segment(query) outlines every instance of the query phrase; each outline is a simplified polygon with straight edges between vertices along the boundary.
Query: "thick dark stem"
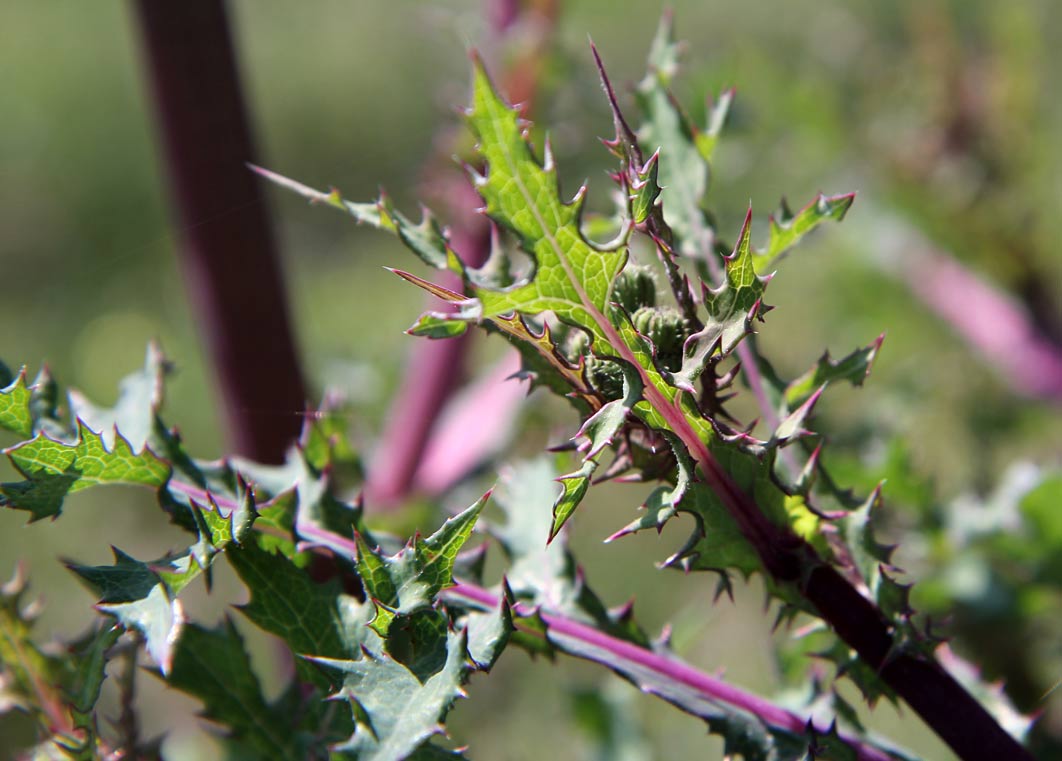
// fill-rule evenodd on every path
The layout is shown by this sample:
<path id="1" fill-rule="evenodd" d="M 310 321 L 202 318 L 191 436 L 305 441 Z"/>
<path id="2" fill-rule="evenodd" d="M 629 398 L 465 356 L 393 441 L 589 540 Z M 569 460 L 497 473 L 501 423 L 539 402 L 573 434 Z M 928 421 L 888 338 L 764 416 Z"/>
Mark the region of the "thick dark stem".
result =
<path id="1" fill-rule="evenodd" d="M 864 662 L 877 670 L 883 680 L 965 761 L 1016 759 L 1032 761 L 1032 755 L 1004 730 L 982 705 L 936 662 L 926 657 L 893 650 L 897 643 L 878 609 L 832 567 L 820 565 L 811 572 L 804 587 L 804 594 L 843 641 L 855 650 Z"/>
<path id="2" fill-rule="evenodd" d="M 220 389 L 226 425 L 238 453 L 263 462 L 281 462 L 289 445 L 298 435 L 306 397 L 290 320 L 277 249 L 260 189 L 245 165 L 256 157 L 239 81 L 235 56 L 223 1 L 219 0 L 185 0 L 181 2 L 133 1 L 162 143 L 180 237 L 179 256 L 200 326 L 206 339 Z"/>

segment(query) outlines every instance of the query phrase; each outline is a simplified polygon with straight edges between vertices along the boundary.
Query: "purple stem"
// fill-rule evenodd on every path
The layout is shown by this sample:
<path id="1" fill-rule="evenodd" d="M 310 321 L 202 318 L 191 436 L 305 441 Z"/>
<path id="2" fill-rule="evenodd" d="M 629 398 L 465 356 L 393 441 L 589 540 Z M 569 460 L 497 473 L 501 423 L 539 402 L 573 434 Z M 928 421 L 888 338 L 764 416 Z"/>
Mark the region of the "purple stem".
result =
<path id="1" fill-rule="evenodd" d="M 459 386 L 462 379 L 473 333 L 466 333 L 459 337 L 440 340 L 421 340 L 414 346 L 399 389 L 395 396 L 365 484 L 366 504 L 372 508 L 388 508 L 399 504 L 414 488 L 416 474 L 429 443 L 436 422 L 447 401 Z M 471 230 L 469 225 L 457 225 L 451 232 L 452 244 L 467 265 L 474 267 L 482 266 L 489 254 L 490 238 L 489 226 L 482 220 L 477 220 L 480 224 Z M 461 290 L 462 284 L 454 274 L 446 273 L 439 283 L 453 290 Z M 453 205 L 458 206 L 462 200 L 470 200 L 473 193 L 470 188 L 464 193 L 456 192 Z M 454 307 L 448 304 L 440 311 L 453 311 Z"/>
<path id="2" fill-rule="evenodd" d="M 1062 351 L 1039 332 L 1020 305 L 953 259 L 931 249 L 923 249 L 912 259 L 916 266 L 902 269 L 903 276 L 909 287 L 928 306 L 946 321 L 1008 379 L 1014 390 L 1026 396 L 1062 402 Z"/>
<path id="3" fill-rule="evenodd" d="M 539 610 L 540 615 L 552 632 L 593 646 L 650 670 L 666 681 L 670 681 L 699 692 L 705 699 L 720 702 L 755 715 L 768 724 L 798 734 L 805 732 L 809 721 L 762 698 L 709 675 L 677 659 L 664 656 L 602 632 L 593 627 L 559 615 Z M 352 559 L 357 557 L 357 547 L 354 541 L 317 526 L 300 524 L 299 532 L 307 541 L 300 545 L 300 550 L 315 547 L 324 547 Z M 501 602 L 496 595 L 482 587 L 465 582 L 459 582 L 443 591 L 443 596 L 471 602 L 490 608 L 496 608 Z M 865 745 L 855 738 L 842 736 L 844 740 L 855 748 L 861 761 L 891 761 L 887 753 Z M 534 610 L 526 603 L 514 602 L 512 611 L 523 616 L 533 615 Z M 817 731 L 825 733 L 829 730 L 816 727 Z"/>
<path id="4" fill-rule="evenodd" d="M 782 708 L 755 694 L 745 691 L 696 669 L 688 664 L 609 635 L 589 625 L 559 615 L 538 611 L 548 627 L 547 636 L 554 634 L 570 638 L 615 655 L 617 660 L 626 660 L 652 671 L 661 678 L 694 690 L 708 700 L 726 704 L 752 714 L 768 724 L 796 734 L 803 734 L 811 721 Z M 443 591 L 445 597 L 469 600 L 489 608 L 495 608 L 501 603 L 497 596 L 485 589 L 471 584 L 461 582 Z M 855 738 L 844 737 L 845 741 L 855 748 L 861 761 L 889 761 L 891 757 L 887 753 L 865 745 Z M 515 602 L 512 611 L 527 617 L 535 612 L 527 603 Z M 816 731 L 826 733 L 829 729 L 816 727 Z"/>
<path id="5" fill-rule="evenodd" d="M 472 335 L 468 333 L 460 337 L 419 343 L 413 350 L 400 388 L 393 402 L 365 484 L 366 505 L 370 508 L 395 507 L 416 488 L 419 469 L 428 449 L 434 427 L 448 399 L 459 386 L 463 376 Z M 444 177 L 440 182 L 455 218 L 451 231 L 452 245 L 468 266 L 479 267 L 487 260 L 490 250 L 490 231 L 485 219 L 468 213 L 483 203 L 467 182 L 456 183 Z M 542 21 L 540 45 L 547 36 L 556 14 L 555 3 L 512 0 L 487 0 L 486 16 L 492 21 L 492 35 L 499 40 L 526 14 Z M 534 46 L 530 52 L 517 61 L 509 75 L 524 101 L 530 103 L 537 85 L 540 50 Z M 453 290 L 461 290 L 461 283 L 453 276 L 439 283 Z M 433 300 L 432 309 L 439 308 Z"/>
<path id="6" fill-rule="evenodd" d="M 514 350 L 508 353 L 488 374 L 452 398 L 440 416 L 424 451 L 414 478 L 416 491 L 433 495 L 441 494 L 490 457 L 500 451 L 508 440 L 522 402 L 527 392 L 526 386 L 512 377 L 521 367 L 519 354 Z"/>
<path id="7" fill-rule="evenodd" d="M 296 413 L 304 409 L 306 398 L 275 241 L 261 190 L 244 164 L 255 160 L 253 140 L 239 80 L 233 44 L 222 0 L 187 0 L 177 3 L 134 0 L 132 5 L 138 26 L 180 233 L 179 257 L 200 327 L 206 339 L 220 389 L 228 431 L 236 452 L 262 462 L 281 463 L 289 444 L 297 438 L 301 421 Z"/>

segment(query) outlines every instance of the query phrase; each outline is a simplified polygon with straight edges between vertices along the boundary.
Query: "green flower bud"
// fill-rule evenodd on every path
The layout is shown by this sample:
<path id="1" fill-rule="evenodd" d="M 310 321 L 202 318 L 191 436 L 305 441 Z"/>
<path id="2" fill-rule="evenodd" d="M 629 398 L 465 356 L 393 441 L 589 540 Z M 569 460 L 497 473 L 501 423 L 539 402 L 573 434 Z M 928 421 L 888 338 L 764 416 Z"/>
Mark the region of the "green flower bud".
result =
<path id="1" fill-rule="evenodd" d="M 665 307 L 642 307 L 632 314 L 632 322 L 637 331 L 651 340 L 656 349 L 658 362 L 671 371 L 675 371 L 681 366 L 683 346 L 689 334 L 689 328 L 685 320 L 676 308 L 669 306 Z"/>
<path id="2" fill-rule="evenodd" d="M 615 280 L 613 292 L 613 299 L 629 313 L 633 313 L 640 308 L 654 306 L 656 301 L 656 284 L 652 272 L 649 268 L 633 264 L 628 264 Z"/>
<path id="3" fill-rule="evenodd" d="M 619 364 L 613 361 L 603 359 L 590 355 L 586 360 L 587 376 L 595 391 L 609 401 L 621 398 L 623 394 L 623 372 Z"/>

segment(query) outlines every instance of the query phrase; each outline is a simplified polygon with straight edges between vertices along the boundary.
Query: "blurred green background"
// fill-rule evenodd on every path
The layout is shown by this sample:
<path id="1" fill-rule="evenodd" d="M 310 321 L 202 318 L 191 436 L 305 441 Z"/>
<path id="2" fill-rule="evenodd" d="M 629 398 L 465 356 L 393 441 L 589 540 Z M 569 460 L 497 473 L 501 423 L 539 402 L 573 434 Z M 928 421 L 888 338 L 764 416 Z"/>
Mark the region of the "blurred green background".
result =
<path id="1" fill-rule="evenodd" d="M 734 85 L 739 95 L 717 159 L 710 201 L 722 236 L 732 239 L 752 198 L 757 238 L 783 194 L 797 207 L 824 192 L 860 191 L 846 223 L 826 228 L 783 265 L 768 294 L 777 309 L 762 328 L 761 347 L 785 376 L 800 373 L 828 346 L 837 357 L 888 331 L 873 377 L 862 390 L 837 389 L 819 409 L 834 449 L 852 446 L 837 465 L 859 478 L 888 471 L 896 451 L 906 460 L 890 505 L 897 526 L 918 525 L 936 505 L 992 492 L 1011 462 L 1060 466 L 1062 406 L 1022 398 L 882 267 L 878 235 L 898 221 L 1022 302 L 1043 332 L 1062 346 L 1062 183 L 1062 105 L 1056 81 L 1062 69 L 1062 11 L 1055 0 L 891 2 L 717 0 L 673 3 L 679 38 L 689 41 L 677 95 L 701 123 L 706 95 Z M 179 369 L 168 390 L 167 419 L 178 424 L 193 451 L 210 458 L 226 452 L 209 374 L 179 274 L 135 33 L 125 2 L 73 3 L 37 0 L 0 5 L 0 273 L 0 358 L 34 372 L 46 361 L 60 381 L 108 403 L 121 376 L 141 365 L 145 342 L 157 337 Z M 243 77 L 264 165 L 317 187 L 336 186 L 351 199 L 370 199 L 383 184 L 402 208 L 412 208 L 439 133 L 467 98 L 467 46 L 484 42 L 482 2 L 242 2 L 231 3 Z M 411 340 L 401 335 L 423 306 L 420 295 L 382 269 L 415 264 L 396 242 L 282 193 L 270 192 L 305 368 L 316 393 L 329 384 L 347 390 L 357 405 L 351 433 L 371 445 Z M 630 520 L 643 494 L 639 487 L 606 487 L 581 510 L 572 540 L 592 582 L 613 605 L 635 594 L 641 621 L 652 630 L 673 621 L 678 649 L 693 662 L 765 693 L 780 684 L 759 587 L 738 588 L 737 603 L 711 603 L 713 580 L 651 569 L 681 541 L 683 528 L 603 547 L 599 540 Z M 607 207 L 609 159 L 596 140 L 612 130 L 585 39 L 592 35 L 618 87 L 639 80 L 661 7 L 577 0 L 562 4 L 552 61 L 544 77 L 535 120 L 548 126 L 566 189 L 589 177 L 592 206 Z M 92 615 L 91 600 L 54 558 L 107 563 L 111 543 L 144 558 L 181 542 L 146 494 L 113 489 L 71 500 L 59 526 L 24 525 L 22 514 L 0 512 L 0 568 L 24 557 L 48 604 L 41 631 L 71 635 Z M 534 664 L 512 651 L 489 679 L 476 676 L 450 727 L 478 758 L 593 758 L 591 736 L 569 719 L 574 693 L 607 680 L 601 669 L 568 661 Z M 699 723 L 623 685 L 612 688 L 659 758 L 722 753 Z M 1044 733 L 1062 737 L 1062 697 L 1032 695 L 1062 679 L 1059 595 L 1050 592 L 1037 608 L 1034 680 L 1020 697 L 1026 710 L 1045 710 Z M 165 751 L 174 758 L 209 758 L 213 747 L 196 728 L 192 704 L 143 678 L 147 732 L 173 729 Z M 949 754 L 908 712 L 900 719 L 885 705 L 872 724 L 932 759 Z M 529 453 L 573 429 L 563 405 L 533 414 L 523 451 Z M 222 578 L 214 598 L 190 601 L 192 615 L 218 616 L 238 592 Z M 256 654 L 268 670 L 271 645 L 256 640 Z M 985 665 L 990 677 L 1004 676 L 1003 662 Z M 19 727 L 0 718 L 0 739 Z"/>

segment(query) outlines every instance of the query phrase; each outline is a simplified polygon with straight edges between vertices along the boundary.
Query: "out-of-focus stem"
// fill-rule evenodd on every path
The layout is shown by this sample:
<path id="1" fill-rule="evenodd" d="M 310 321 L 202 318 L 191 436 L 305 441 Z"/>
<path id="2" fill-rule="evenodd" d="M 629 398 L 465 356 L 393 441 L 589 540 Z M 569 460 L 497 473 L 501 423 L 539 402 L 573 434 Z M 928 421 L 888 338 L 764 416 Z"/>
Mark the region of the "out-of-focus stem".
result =
<path id="1" fill-rule="evenodd" d="M 160 132 L 180 239 L 178 251 L 196 317 L 207 342 L 221 394 L 226 426 L 236 452 L 262 462 L 282 462 L 287 448 L 298 436 L 306 395 L 290 320 L 277 249 L 261 191 L 245 164 L 255 159 L 253 140 L 241 90 L 232 40 L 223 0 L 187 0 L 177 3 L 134 0 L 132 6 L 139 30 L 150 90 Z"/>
<path id="2" fill-rule="evenodd" d="M 416 474 L 427 449 L 435 424 L 446 403 L 463 379 L 472 333 L 457 338 L 418 342 L 412 351 L 399 390 L 394 398 L 368 474 L 365 489 L 368 509 L 386 508 L 397 504 L 417 487 Z M 557 11 L 556 1 L 489 0 L 485 13 L 492 23 L 492 34 L 499 40 L 526 18 L 537 23 L 536 38 L 513 63 L 506 75 L 511 93 L 529 110 L 537 87 L 542 60 Z M 450 229 L 452 246 L 468 266 L 478 267 L 487 260 L 490 250 L 490 230 L 485 218 L 471 212 L 482 203 L 467 182 L 450 171 L 427 181 L 446 202 L 453 220 Z M 459 291 L 462 284 L 452 277 L 441 285 Z M 448 143 L 444 152 L 449 156 L 452 149 Z M 506 403 L 512 403 L 512 397 L 505 396 Z"/>
<path id="3" fill-rule="evenodd" d="M 876 228 L 862 229 L 861 241 L 873 241 L 877 247 L 875 260 L 883 270 L 903 281 L 914 295 L 946 322 L 1004 378 L 1015 392 L 1029 397 L 1062 402 L 1062 348 L 1037 328 L 1027 312 L 1019 303 L 968 269 L 951 256 L 935 247 L 918 232 L 900 219 L 882 212 L 875 217 Z"/>

